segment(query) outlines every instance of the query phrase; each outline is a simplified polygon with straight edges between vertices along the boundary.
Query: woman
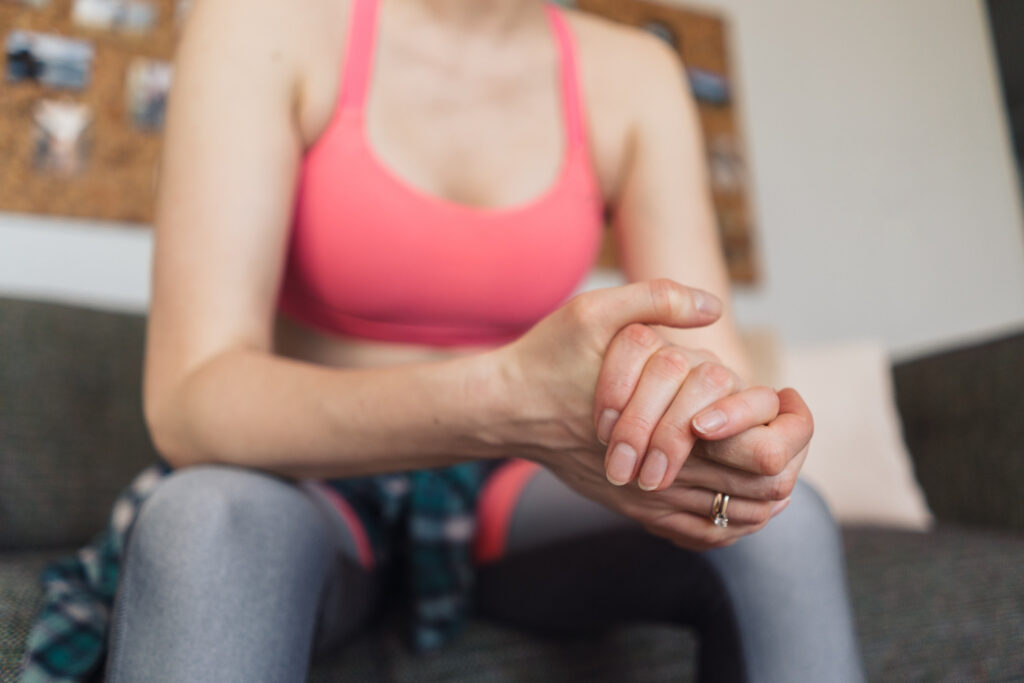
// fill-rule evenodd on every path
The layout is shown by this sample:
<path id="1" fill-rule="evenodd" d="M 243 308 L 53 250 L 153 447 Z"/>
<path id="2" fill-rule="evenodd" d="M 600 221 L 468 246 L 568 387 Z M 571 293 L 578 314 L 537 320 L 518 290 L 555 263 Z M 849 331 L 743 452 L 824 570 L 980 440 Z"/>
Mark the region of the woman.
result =
<path id="1" fill-rule="evenodd" d="M 144 504 L 131 534 L 116 600 L 108 680 L 302 680 L 312 656 L 338 649 L 405 577 L 418 647 L 436 647 L 458 630 L 472 588 L 477 613 L 509 623 L 551 631 L 576 631 L 630 618 L 694 623 L 702 632 L 700 672 L 703 680 L 861 680 L 835 526 L 819 496 L 797 479 L 810 436 L 811 416 L 795 391 L 753 387 L 731 318 L 711 292 L 725 299 L 728 285 L 713 229 L 694 110 L 675 58 L 652 37 L 534 0 L 205 0 L 195 6 L 179 48 L 159 194 L 153 297 L 145 370 L 145 413 L 155 444 L 174 469 Z M 629 285 L 568 298 L 593 262 L 604 208 L 614 215 Z"/>

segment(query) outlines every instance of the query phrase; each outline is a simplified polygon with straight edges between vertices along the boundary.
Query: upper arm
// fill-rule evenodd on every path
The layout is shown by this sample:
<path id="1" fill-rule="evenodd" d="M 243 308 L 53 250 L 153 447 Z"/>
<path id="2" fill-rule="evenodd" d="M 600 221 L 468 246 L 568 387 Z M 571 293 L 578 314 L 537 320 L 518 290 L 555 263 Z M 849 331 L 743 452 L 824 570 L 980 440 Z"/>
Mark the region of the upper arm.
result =
<path id="1" fill-rule="evenodd" d="M 192 10 L 176 54 L 174 79 L 169 99 L 157 197 L 151 307 L 147 336 L 144 401 L 148 416 L 190 369 L 232 347 L 269 349 L 276 296 L 287 242 L 294 185 L 302 146 L 294 114 L 298 79 L 295 56 L 287 51 L 288 34 L 279 28 L 288 4 L 265 0 L 200 0 Z"/>
<path id="2" fill-rule="evenodd" d="M 686 88 L 685 73 L 676 54 L 656 37 L 631 35 L 637 46 L 628 52 L 634 60 L 631 102 L 635 103 L 620 187 L 612 201 L 613 218 L 621 266 L 628 281 L 665 277 L 715 293 L 725 304 L 722 320 L 706 328 L 663 331 L 676 343 L 711 349 L 743 376 L 749 377 L 750 369 L 732 315 L 728 274 L 719 240 L 707 176 L 704 148 L 696 104 Z"/>

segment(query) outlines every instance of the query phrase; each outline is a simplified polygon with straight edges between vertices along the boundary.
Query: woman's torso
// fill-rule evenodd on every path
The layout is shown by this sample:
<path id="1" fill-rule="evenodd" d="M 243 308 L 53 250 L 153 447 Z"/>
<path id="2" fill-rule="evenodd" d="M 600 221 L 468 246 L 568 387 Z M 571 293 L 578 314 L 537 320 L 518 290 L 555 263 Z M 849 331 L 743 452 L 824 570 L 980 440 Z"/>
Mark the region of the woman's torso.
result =
<path id="1" fill-rule="evenodd" d="M 383 166 L 415 192 L 447 202 L 488 210 L 524 205 L 547 192 L 557 182 L 567 143 L 558 77 L 558 53 L 540 2 L 523 0 L 511 28 L 500 34 L 495 27 L 455 29 L 414 13 L 422 10 L 417 3 L 381 0 L 364 113 L 366 143 Z M 593 78 L 608 58 L 612 30 L 602 21 L 571 12 L 563 13 L 574 36 L 581 105 L 586 119 L 588 161 L 602 197 L 614 196 L 623 164 L 629 107 L 616 98 L 612 81 Z M 309 29 L 295 46 L 300 70 L 295 122 L 307 150 L 331 127 L 338 102 L 349 17 L 349 2 L 324 0 L 310 3 L 313 10 L 302 17 Z M 474 346 L 437 347 L 410 343 L 373 341 L 331 334 L 279 315 L 275 327 L 275 352 L 326 365 L 360 367 L 437 359 L 473 350 Z"/>

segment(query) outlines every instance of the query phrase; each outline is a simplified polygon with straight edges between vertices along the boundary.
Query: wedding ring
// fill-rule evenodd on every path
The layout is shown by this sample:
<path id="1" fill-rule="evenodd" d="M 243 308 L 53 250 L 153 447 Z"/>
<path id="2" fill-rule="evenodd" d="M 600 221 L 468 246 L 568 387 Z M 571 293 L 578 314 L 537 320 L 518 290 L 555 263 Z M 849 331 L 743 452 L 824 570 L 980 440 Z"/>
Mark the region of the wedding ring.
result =
<path id="1" fill-rule="evenodd" d="M 730 499 L 729 495 L 720 492 L 716 492 L 712 505 L 711 518 L 716 526 L 724 528 L 728 526 L 727 508 Z"/>

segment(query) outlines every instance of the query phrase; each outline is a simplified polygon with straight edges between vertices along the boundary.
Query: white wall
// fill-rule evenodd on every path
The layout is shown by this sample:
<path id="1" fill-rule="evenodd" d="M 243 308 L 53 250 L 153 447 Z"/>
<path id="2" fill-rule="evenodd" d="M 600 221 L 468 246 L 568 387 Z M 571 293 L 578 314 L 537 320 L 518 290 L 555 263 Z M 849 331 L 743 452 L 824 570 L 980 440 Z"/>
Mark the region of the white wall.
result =
<path id="1" fill-rule="evenodd" d="M 725 11 L 732 19 L 739 93 L 748 143 L 765 282 L 758 289 L 737 292 L 737 310 L 744 324 L 772 324 L 786 341 L 800 343 L 859 336 L 878 337 L 898 354 L 983 335 L 1024 321 L 1024 229 L 982 3 L 964 0 L 859 0 L 853 3 L 816 0 L 699 0 L 700 5 Z M 144 309 L 148 296 L 148 265 L 151 243 L 149 232 L 116 225 L 0 214 L 0 292 L 76 301 L 130 309 Z"/>
<path id="2" fill-rule="evenodd" d="M 31 216 L 26 214 L 0 213 L 0 294 L 80 303 L 95 307 L 137 311 L 146 310 L 149 297 L 149 277 L 152 236 L 147 227 L 139 225 Z"/>
<path id="3" fill-rule="evenodd" d="M 804 342 L 855 336 L 877 336 L 898 354 L 986 334 L 1024 321 L 1024 223 L 983 3 L 964 0 L 858 0 L 852 3 L 812 0 L 700 0 L 690 3 L 720 10 L 731 19 L 738 90 L 754 184 L 765 280 L 760 290 L 737 293 L 737 313 L 747 323 L 775 323 L 788 341 Z"/>

